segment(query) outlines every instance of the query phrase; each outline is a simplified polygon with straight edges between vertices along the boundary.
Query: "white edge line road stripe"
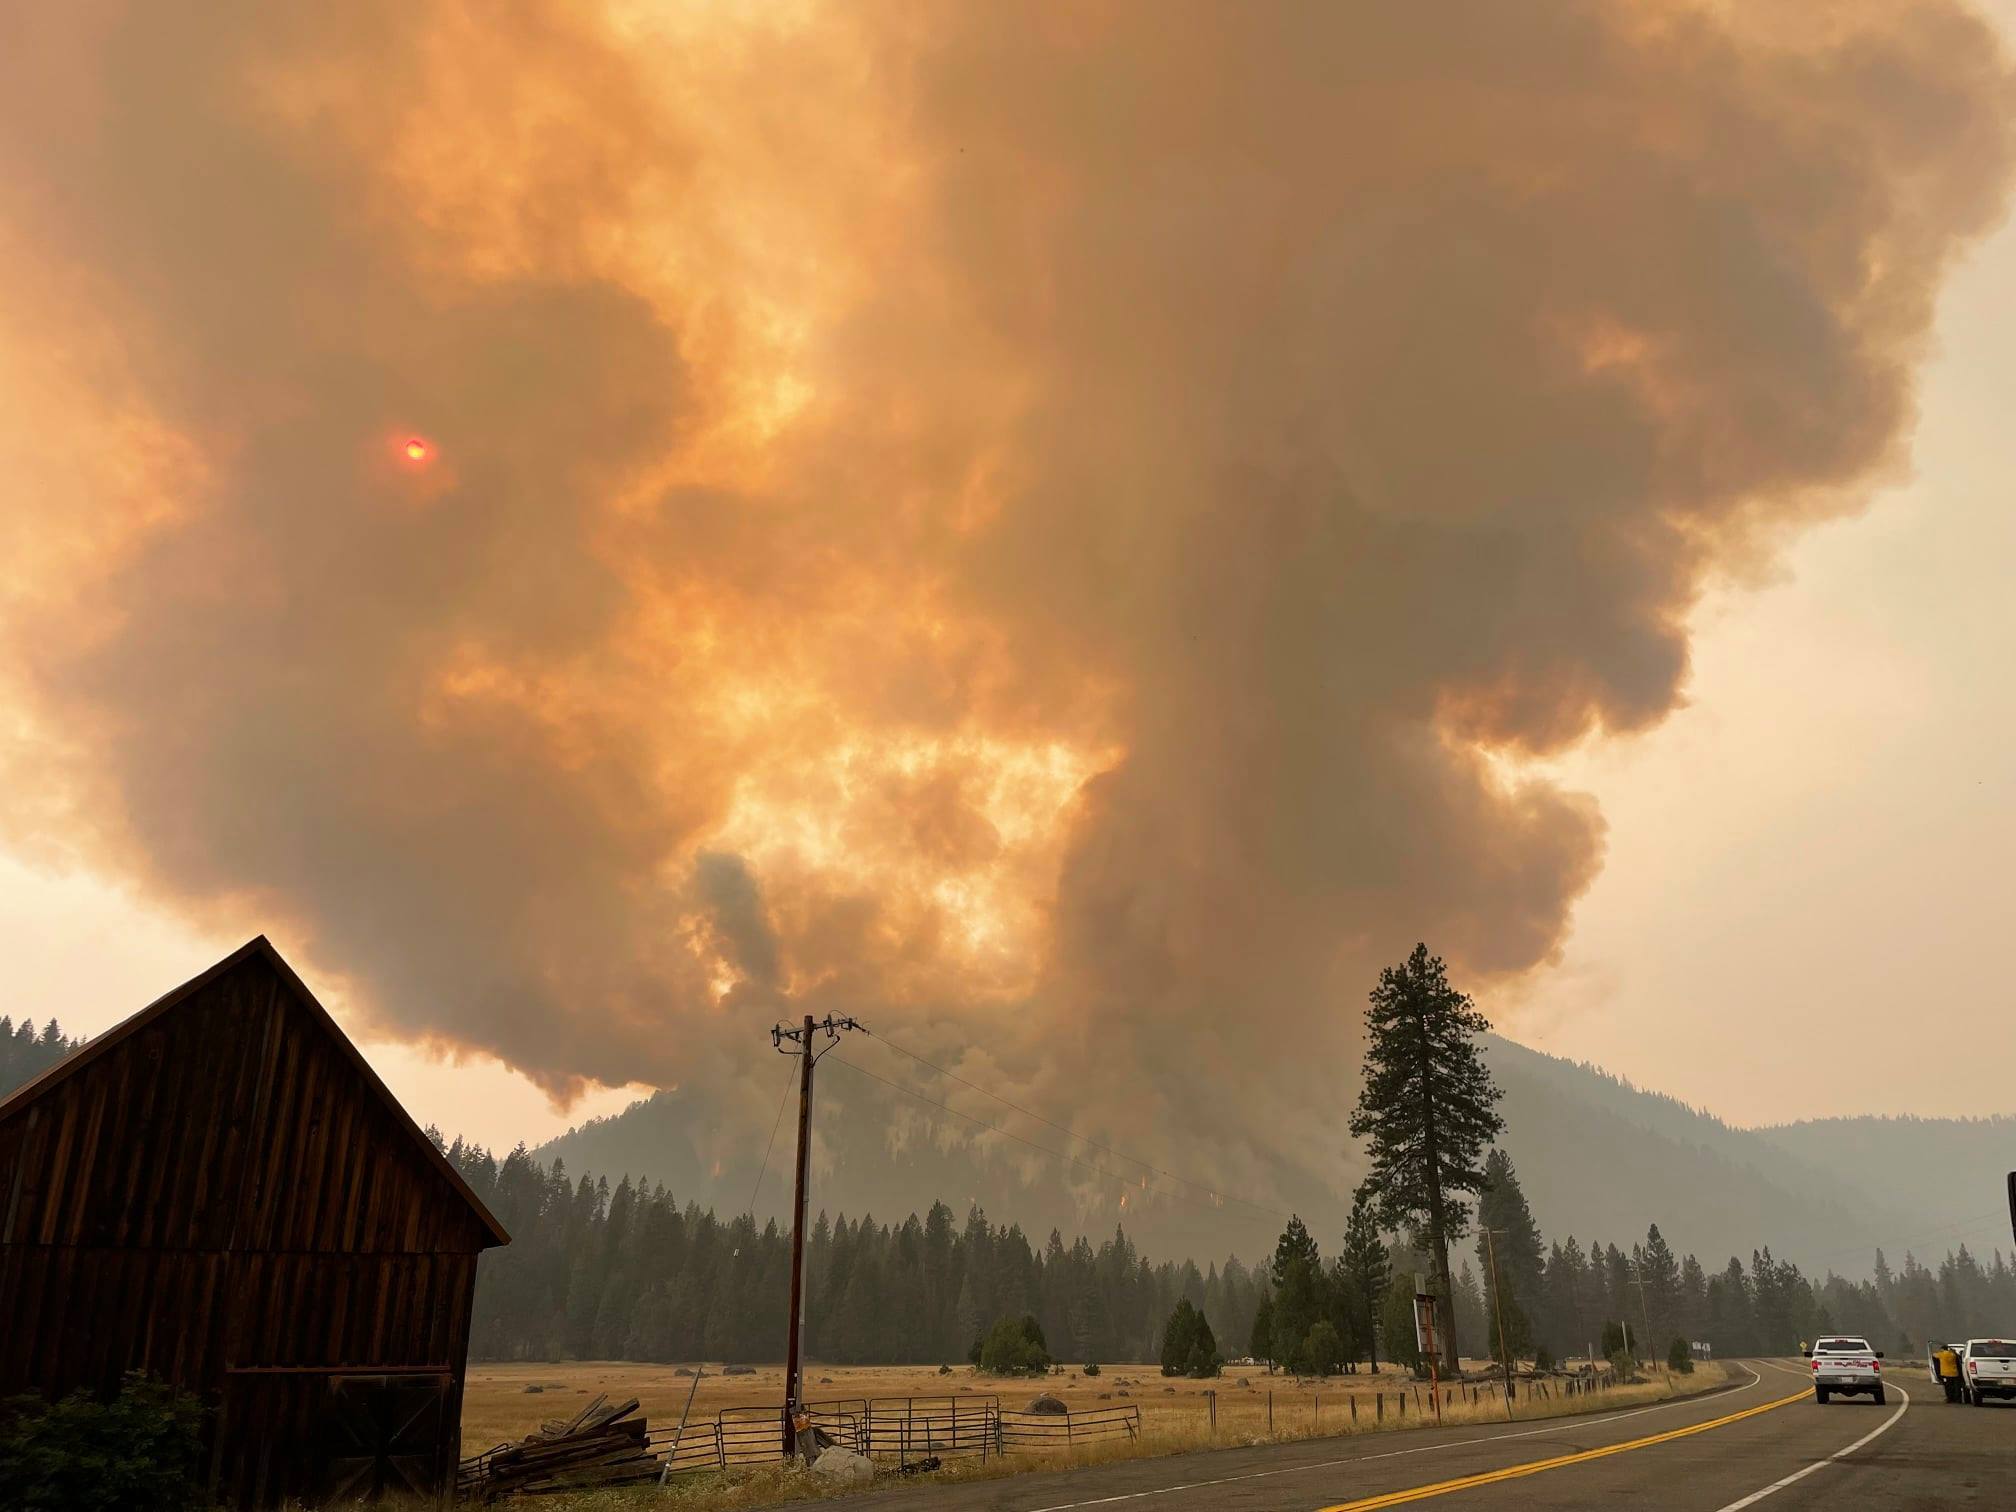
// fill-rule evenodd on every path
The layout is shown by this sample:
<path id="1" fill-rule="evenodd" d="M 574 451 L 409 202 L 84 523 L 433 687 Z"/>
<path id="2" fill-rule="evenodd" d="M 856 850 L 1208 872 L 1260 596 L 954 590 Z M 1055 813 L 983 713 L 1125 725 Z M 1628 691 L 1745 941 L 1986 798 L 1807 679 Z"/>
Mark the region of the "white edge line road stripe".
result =
<path id="1" fill-rule="evenodd" d="M 1603 1418 L 1584 1419 L 1568 1413 L 1549 1421 L 1546 1426 L 1513 1433 L 1500 1433 L 1451 1442 L 1260 1471 L 1030 1509 L 1030 1512 L 1070 1512 L 1074 1510 L 1289 1474 L 1296 1474 L 1462 1447 L 1538 1436 L 1556 1432 L 1566 1425 L 1597 1426 L 1710 1399 L 1706 1394 L 1640 1408 Z M 1762 1377 L 1747 1365 L 1739 1365 L 1751 1375 L 1751 1381 L 1716 1397 L 1731 1397 L 1750 1390 L 1762 1382 Z"/>
<path id="2" fill-rule="evenodd" d="M 1716 1512 L 1738 1512 L 1759 1502 L 1829 1464 L 1839 1461 L 1863 1447 L 1893 1427 L 1907 1411 L 1911 1401 L 1908 1391 L 1899 1385 L 1897 1389 L 1906 1399 L 1888 1419 L 1868 1434 L 1834 1453 L 1803 1468 L 1751 1494 L 1720 1508 Z"/>

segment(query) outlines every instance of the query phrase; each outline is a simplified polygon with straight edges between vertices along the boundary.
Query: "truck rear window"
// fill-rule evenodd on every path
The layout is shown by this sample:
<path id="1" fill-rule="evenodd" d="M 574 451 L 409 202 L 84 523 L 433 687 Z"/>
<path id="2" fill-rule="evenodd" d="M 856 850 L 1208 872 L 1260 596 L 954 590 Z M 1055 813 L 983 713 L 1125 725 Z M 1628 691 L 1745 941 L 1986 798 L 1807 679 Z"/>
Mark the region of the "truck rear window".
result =
<path id="1" fill-rule="evenodd" d="M 1871 1352 L 1865 1340 L 1849 1338 L 1822 1339 L 1815 1347 L 1815 1353 L 1847 1353 L 1862 1354 Z"/>
<path id="2" fill-rule="evenodd" d="M 2016 1359 L 2016 1343 L 1997 1341 L 1988 1341 L 1973 1345 L 1970 1349 L 1970 1357 L 1986 1359 Z"/>

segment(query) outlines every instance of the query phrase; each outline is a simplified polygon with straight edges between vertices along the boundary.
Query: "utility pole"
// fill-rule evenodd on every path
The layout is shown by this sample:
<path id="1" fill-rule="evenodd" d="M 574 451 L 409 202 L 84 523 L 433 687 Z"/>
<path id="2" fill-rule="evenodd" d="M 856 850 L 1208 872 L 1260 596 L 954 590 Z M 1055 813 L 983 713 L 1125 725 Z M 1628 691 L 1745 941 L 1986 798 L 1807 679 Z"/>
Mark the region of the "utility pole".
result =
<path id="1" fill-rule="evenodd" d="M 1486 1239 L 1488 1261 L 1491 1275 L 1501 1359 L 1503 1369 L 1508 1421 L 1512 1421 L 1514 1397 L 1511 1356 L 1507 1342 L 1504 1322 L 1502 1289 L 1495 1266 L 1495 1230 L 1485 1226 L 1482 1231 Z"/>
<path id="2" fill-rule="evenodd" d="M 1649 1352 L 1656 1355 L 1656 1343 L 1653 1336 L 1649 1318 L 1649 1306 L 1642 1277 L 1642 1264 L 1634 1259 L 1633 1268 L 1633 1280 L 1639 1292 L 1641 1301 L 1641 1315 L 1645 1323 L 1644 1345 Z"/>
<path id="3" fill-rule="evenodd" d="M 828 1016 L 818 1023 L 807 1013 L 798 1027 L 786 1028 L 782 1023 L 772 1028 L 773 1047 L 781 1053 L 802 1056 L 797 1140 L 785 1388 L 782 1418 L 782 1448 L 787 1461 L 795 1451 L 809 1461 L 814 1458 L 802 1394 L 801 1349 L 803 1305 L 803 1265 L 807 1207 L 813 1076 L 817 1059 L 833 1046 L 814 1051 L 815 1034 L 823 1031 L 829 1041 L 836 1043 L 842 1029 L 859 1030 L 861 1026 L 850 1017 Z M 797 1048 L 786 1052 L 783 1047 L 787 1040 Z"/>

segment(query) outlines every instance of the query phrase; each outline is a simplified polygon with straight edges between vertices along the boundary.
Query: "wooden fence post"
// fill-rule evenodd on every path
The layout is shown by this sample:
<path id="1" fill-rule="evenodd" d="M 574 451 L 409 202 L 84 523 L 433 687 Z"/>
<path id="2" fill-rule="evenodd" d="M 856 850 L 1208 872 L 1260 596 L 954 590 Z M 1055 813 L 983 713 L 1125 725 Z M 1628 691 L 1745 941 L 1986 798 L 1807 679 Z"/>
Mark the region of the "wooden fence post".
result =
<path id="1" fill-rule="evenodd" d="M 1384 1394 L 1383 1390 L 1375 1395 L 1376 1420 L 1383 1424 L 1384 1412 Z"/>
<path id="2" fill-rule="evenodd" d="M 1358 1413 L 1357 1404 L 1357 1398 L 1356 1394 L 1352 1394 L 1349 1398 L 1350 1416 L 1354 1428 L 1357 1422 Z"/>
<path id="3" fill-rule="evenodd" d="M 1267 1394 L 1267 1412 L 1268 1432 L 1270 1436 L 1274 1433 L 1273 1393 L 1270 1388 Z"/>

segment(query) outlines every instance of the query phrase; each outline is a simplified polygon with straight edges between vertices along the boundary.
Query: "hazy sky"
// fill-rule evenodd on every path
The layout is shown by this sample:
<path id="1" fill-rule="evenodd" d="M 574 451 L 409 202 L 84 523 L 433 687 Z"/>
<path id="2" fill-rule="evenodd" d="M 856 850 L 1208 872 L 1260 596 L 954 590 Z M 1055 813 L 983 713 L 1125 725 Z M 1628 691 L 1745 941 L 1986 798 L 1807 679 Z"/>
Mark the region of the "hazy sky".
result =
<path id="1" fill-rule="evenodd" d="M 1095 21 L 928 39 L 872 24 L 722 44 L 718 72 L 658 94 L 650 29 L 489 35 L 460 54 L 356 37 L 266 36 L 238 51 L 139 38 L 52 23 L 17 105 L 0 383 L 15 418 L 4 644 L 29 668 L 0 712 L 11 794 L 0 893 L 10 1010 L 94 1033 L 262 929 L 304 968 L 418 1117 L 495 1144 L 540 1137 L 632 1094 L 591 1089 L 565 1110 L 495 1056 L 523 1060 L 548 1088 L 688 1073 L 738 1083 L 742 1042 L 772 1080 L 759 1022 L 788 1002 L 898 1005 L 905 1025 L 1024 1024 L 994 1074 L 1035 1096 L 1097 1061 L 1080 1028 L 1097 1021 L 1152 1048 L 1171 1014 L 1215 1083 L 1265 1013 L 1280 1041 L 1360 1010 L 1366 967 L 1428 933 L 1511 1034 L 1751 1123 L 1854 1112 L 2015 1112 L 2016 1019 L 1993 952 L 2016 910 L 2011 453 L 2000 397 L 2016 383 L 2016 232 L 1952 252 L 1997 206 L 2005 162 L 1970 136 L 1998 102 L 1963 29 L 1881 38 L 1896 74 L 1805 71 L 1799 38 L 1752 73 L 1726 69 L 1715 29 L 1657 37 L 1565 0 L 1536 34 L 1450 62 L 1397 20 L 1364 45 L 1371 86 L 1449 105 L 1352 158 L 1311 143 L 1296 110 L 1357 141 L 1338 81 L 1293 72 L 1305 40 L 1272 24 L 1139 50 Z M 765 47 L 804 70 L 786 108 L 735 84 Z M 1176 194 L 1147 171 L 1174 135 L 1201 170 Z M 439 437 L 439 472 L 398 470 L 407 426 Z M 1518 128 L 1464 195 L 1428 192 Z M 1645 140 L 1611 144 L 1617 102 L 1643 111 Z M 1938 310 L 1908 419 L 1923 294 Z M 1519 321 L 1535 296 L 1561 302 L 1541 341 Z M 1093 81 L 1138 67 L 1126 113 Z M 452 6 L 412 33 L 455 40 Z M 670 36 L 689 69 L 712 39 Z M 1862 158 L 1816 144 L 1861 130 Z M 1634 198 L 1652 159 L 1675 178 Z"/>
<path id="2" fill-rule="evenodd" d="M 1860 518 L 1820 527 L 1793 549 L 1773 583 L 1719 593 L 1696 614 L 1691 705 L 1647 737 L 1592 749 L 1564 766 L 1601 799 L 1612 828 L 1604 874 L 1580 906 L 1564 965 L 1538 978 L 1520 1038 L 1555 1053 L 1588 1059 L 1746 1124 L 1869 1111 L 1922 1114 L 2016 1112 L 2004 1070 L 2016 1061 L 2016 997 L 1997 953 L 2016 912 L 2009 862 L 2016 846 L 2016 597 L 2007 586 L 2016 551 L 2016 442 L 2004 399 L 2016 383 L 2016 233 L 2004 227 L 1952 284 L 1941 305 L 1938 354 L 1928 366 L 1910 483 L 1882 492 Z"/>

